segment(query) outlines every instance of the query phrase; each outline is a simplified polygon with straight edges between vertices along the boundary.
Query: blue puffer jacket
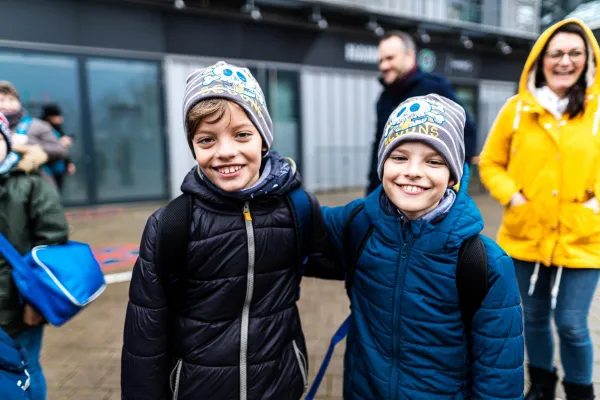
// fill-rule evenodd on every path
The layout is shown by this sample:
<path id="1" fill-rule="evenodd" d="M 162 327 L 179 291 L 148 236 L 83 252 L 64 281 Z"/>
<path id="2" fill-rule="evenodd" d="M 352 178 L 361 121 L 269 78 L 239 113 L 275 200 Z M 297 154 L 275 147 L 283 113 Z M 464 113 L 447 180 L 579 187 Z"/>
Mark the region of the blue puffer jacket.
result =
<path id="1" fill-rule="evenodd" d="M 462 241 L 481 232 L 483 220 L 474 202 L 466 194 L 467 178 L 463 179 L 456 201 L 446 216 L 435 224 L 420 220 L 406 222 L 402 228 L 400 217 L 380 188 L 364 199 L 358 199 L 344 207 L 322 208 L 333 244 L 342 252 L 343 230 L 351 211 L 363 201 L 374 230 L 358 260 L 351 295 L 351 309 L 353 318 L 346 344 L 344 383 L 344 400 L 396 399 L 401 400 L 522 399 L 524 382 L 524 349 L 522 313 L 512 260 L 490 238 L 482 237 L 487 251 L 489 275 L 489 292 L 473 319 L 472 333 L 469 339 L 462 322 L 455 279 L 458 254 Z"/>

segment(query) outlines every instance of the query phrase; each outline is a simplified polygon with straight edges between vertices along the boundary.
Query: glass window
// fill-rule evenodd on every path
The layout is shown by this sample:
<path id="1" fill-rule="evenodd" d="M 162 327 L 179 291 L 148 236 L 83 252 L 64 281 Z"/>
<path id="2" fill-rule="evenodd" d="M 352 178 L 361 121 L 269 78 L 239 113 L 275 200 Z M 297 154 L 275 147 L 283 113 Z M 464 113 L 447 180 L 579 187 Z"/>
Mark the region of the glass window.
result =
<path id="1" fill-rule="evenodd" d="M 293 71 L 269 70 L 268 75 L 268 90 L 267 99 L 270 113 L 273 121 L 274 137 L 273 149 L 277 151 L 283 156 L 290 157 L 299 163 L 299 155 L 298 140 L 300 132 L 299 121 L 299 105 L 297 99 L 299 87 L 298 84 L 298 73 Z"/>
<path id="2" fill-rule="evenodd" d="M 76 57 L 51 55 L 13 51 L 1 51 L 0 56 L 0 79 L 12 82 L 19 92 L 23 105 L 33 117 L 39 117 L 43 106 L 49 103 L 57 103 L 63 111 L 65 133 L 69 134 L 74 136 L 74 144 L 71 150 L 71 157 L 78 169 L 77 175 L 66 177 L 63 192 L 63 196 L 66 202 L 83 202 L 87 201 L 86 178 L 87 158 L 84 157 L 80 114 L 78 65 Z"/>
<path id="3" fill-rule="evenodd" d="M 481 23 L 481 12 L 482 0 L 450 0 L 450 6 L 448 11 L 450 19 L 456 19 L 476 23 Z"/>
<path id="4" fill-rule="evenodd" d="M 161 118 L 159 67 L 158 63 L 139 61 L 131 61 L 93 58 L 86 62 L 89 89 L 95 160 L 98 200 L 102 202 L 147 198 L 162 198 L 167 195 L 165 181 L 166 176 L 164 139 Z"/>

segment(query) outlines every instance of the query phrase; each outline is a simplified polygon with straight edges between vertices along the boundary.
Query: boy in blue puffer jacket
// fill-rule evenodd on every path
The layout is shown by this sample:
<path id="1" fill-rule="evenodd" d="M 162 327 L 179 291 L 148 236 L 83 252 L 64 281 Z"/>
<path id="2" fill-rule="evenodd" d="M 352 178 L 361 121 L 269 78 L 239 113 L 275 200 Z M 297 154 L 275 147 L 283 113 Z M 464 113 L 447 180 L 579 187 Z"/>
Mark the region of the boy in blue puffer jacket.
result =
<path id="1" fill-rule="evenodd" d="M 523 368 L 524 354 L 522 314 L 512 261 L 495 242 L 485 237 L 480 237 L 487 256 L 488 291 L 473 317 L 470 331 L 462 321 L 456 279 L 459 251 L 463 242 L 479 234 L 483 227 L 482 217 L 473 201 L 467 194 L 468 172 L 463 175 L 465 110 L 456 103 L 436 94 L 411 98 L 400 104 L 388 119 L 378 153 L 378 173 L 383 185 L 366 198 L 356 200 L 344 207 L 322 208 L 331 239 L 340 254 L 357 254 L 350 288 L 351 316 L 344 365 L 344 400 L 384 399 L 439 400 L 476 399 L 522 399 L 524 382 Z M 355 217 L 358 206 L 373 230 L 359 249 L 352 248 L 346 237 L 350 219 Z M 460 191 L 451 188 L 460 182 Z"/>

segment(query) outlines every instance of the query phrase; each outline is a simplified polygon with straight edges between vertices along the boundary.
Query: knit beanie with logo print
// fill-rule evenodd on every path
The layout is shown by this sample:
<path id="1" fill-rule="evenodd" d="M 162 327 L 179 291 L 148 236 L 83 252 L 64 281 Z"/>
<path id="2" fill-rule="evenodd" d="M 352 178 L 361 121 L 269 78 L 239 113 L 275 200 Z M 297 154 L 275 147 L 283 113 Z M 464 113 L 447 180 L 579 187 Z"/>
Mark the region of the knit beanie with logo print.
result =
<path id="1" fill-rule="evenodd" d="M 187 137 L 191 138 L 194 134 L 187 131 L 186 120 L 189 111 L 200 101 L 213 98 L 220 98 L 232 101 L 241 106 L 258 130 L 263 140 L 265 146 L 269 149 L 273 142 L 273 134 L 272 121 L 266 105 L 265 97 L 258 83 L 247 68 L 242 68 L 219 60 L 216 64 L 195 71 L 187 77 L 183 106 L 184 127 Z M 193 153 L 192 141 L 188 138 L 188 144 Z"/>
<path id="2" fill-rule="evenodd" d="M 435 94 L 409 98 L 401 103 L 391 114 L 385 126 L 378 152 L 378 176 L 382 180 L 384 163 L 395 148 L 403 142 L 416 141 L 427 144 L 439 153 L 445 160 L 450 171 L 450 177 L 458 183 L 462 177 L 465 158 L 464 137 L 464 130 L 466 118 L 465 110 L 457 103 L 445 97 Z"/>

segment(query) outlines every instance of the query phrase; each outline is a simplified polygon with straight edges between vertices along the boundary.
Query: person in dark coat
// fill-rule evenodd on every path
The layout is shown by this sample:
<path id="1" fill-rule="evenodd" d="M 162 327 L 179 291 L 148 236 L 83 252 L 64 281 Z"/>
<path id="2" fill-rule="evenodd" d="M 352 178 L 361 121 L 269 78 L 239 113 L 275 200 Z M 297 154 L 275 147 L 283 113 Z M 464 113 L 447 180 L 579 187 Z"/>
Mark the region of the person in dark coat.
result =
<path id="1" fill-rule="evenodd" d="M 426 95 L 432 93 L 446 97 L 460 104 L 457 100 L 450 82 L 441 75 L 428 73 L 421 71 L 416 62 L 416 45 L 413 39 L 409 34 L 398 31 L 394 31 L 387 34 L 379 43 L 379 69 L 381 73 L 379 80 L 384 88 L 376 104 L 377 124 L 372 150 L 370 169 L 368 179 L 367 195 L 374 191 L 381 183 L 377 173 L 377 154 L 380 141 L 385 128 L 385 124 L 393 110 L 401 103 L 411 97 Z M 469 163 L 476 151 L 476 130 L 475 123 L 468 114 L 464 131 L 465 149 L 465 159 Z"/>
<path id="2" fill-rule="evenodd" d="M 337 279 L 327 232 L 317 199 L 307 192 L 312 208 L 311 221 L 298 219 L 287 197 L 302 185 L 293 161 L 282 157 L 270 149 L 273 139 L 272 124 L 261 88 L 247 69 L 220 62 L 212 66 L 194 72 L 188 77 L 184 101 L 185 129 L 190 147 L 198 164 L 185 177 L 180 190 L 193 197 L 191 229 L 186 265 L 167 265 L 170 270 L 185 268 L 185 277 L 178 307 L 173 307 L 165 294 L 165 283 L 158 278 L 159 266 L 155 257 L 158 221 L 163 211 L 159 210 L 149 218 L 142 238 L 139 257 L 134 267 L 125 325 L 121 381 L 122 399 L 248 399 L 299 400 L 308 386 L 308 357 L 297 305 L 301 275 L 297 225 L 311 226 L 308 262 L 303 266 L 304 275 L 325 278 Z"/>
<path id="3" fill-rule="evenodd" d="M 40 119 L 49 123 L 54 129 L 56 136 L 63 145 L 68 148 L 71 148 L 73 144 L 73 140 L 72 136 L 68 135 L 64 132 L 64 117 L 61 109 L 58 104 L 48 104 L 43 107 Z M 69 157 L 64 160 L 57 161 L 51 165 L 51 171 L 55 181 L 59 190 L 62 190 L 65 176 L 75 174 L 76 170 L 76 167 L 71 158 Z"/>

